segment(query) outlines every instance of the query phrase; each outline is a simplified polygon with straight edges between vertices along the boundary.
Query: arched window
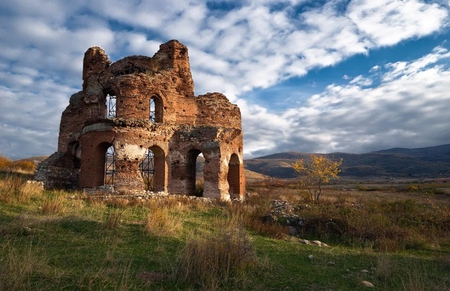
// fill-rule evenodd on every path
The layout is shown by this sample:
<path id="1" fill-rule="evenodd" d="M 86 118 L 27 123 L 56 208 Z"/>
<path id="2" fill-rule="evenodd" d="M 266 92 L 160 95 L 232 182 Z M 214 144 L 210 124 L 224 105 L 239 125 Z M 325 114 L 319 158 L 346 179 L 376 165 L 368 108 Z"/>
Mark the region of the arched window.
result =
<path id="1" fill-rule="evenodd" d="M 204 181 L 203 168 L 205 161 L 203 154 L 200 150 L 193 149 L 188 152 L 187 157 L 187 165 L 188 187 L 187 192 L 188 190 L 188 195 L 193 195 L 201 197 L 203 196 Z"/>
<path id="2" fill-rule="evenodd" d="M 154 95 L 150 98 L 149 103 L 149 121 L 159 123 L 163 122 L 163 109 L 162 102 L 159 96 L 155 95 Z"/>
<path id="3" fill-rule="evenodd" d="M 116 117 L 116 96 L 115 96 L 108 94 L 106 98 L 106 107 L 107 109 L 106 114 L 106 118 L 110 119 Z"/>
<path id="4" fill-rule="evenodd" d="M 113 146 L 110 146 L 106 151 L 105 157 L 104 180 L 104 185 L 114 185 L 115 169 L 115 163 L 114 159 L 115 155 Z"/>

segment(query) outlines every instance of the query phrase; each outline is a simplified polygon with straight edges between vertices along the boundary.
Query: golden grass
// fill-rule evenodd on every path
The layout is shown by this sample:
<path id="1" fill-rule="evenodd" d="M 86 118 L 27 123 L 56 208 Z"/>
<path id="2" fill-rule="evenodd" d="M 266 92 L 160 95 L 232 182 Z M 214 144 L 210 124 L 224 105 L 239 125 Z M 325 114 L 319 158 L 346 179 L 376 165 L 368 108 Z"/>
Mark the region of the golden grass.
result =
<path id="1" fill-rule="evenodd" d="M 155 203 L 150 205 L 145 223 L 145 229 L 149 234 L 157 236 L 178 236 L 182 232 L 183 226 L 184 221 L 186 216 L 183 210 L 182 204 L 176 204 L 178 211 L 174 213 L 171 207 L 162 203 Z"/>
<path id="2" fill-rule="evenodd" d="M 236 219 L 228 219 L 219 223 L 217 232 L 197 234 L 188 239 L 185 247 L 182 252 L 176 276 L 180 280 L 195 288 L 200 288 L 204 290 L 220 290 L 222 285 L 235 284 L 245 272 L 247 270 L 257 266 L 257 260 L 251 243 L 243 227 L 238 224 Z"/>
<path id="3" fill-rule="evenodd" d="M 65 203 L 67 199 L 67 193 L 63 191 L 59 190 L 60 191 L 56 191 L 52 192 L 52 195 L 48 195 L 44 200 L 41 207 L 41 213 L 44 215 L 56 215 L 63 214 L 65 211 Z"/>
<path id="4" fill-rule="evenodd" d="M 19 176 L 12 175 L 0 180 L 0 201 L 7 203 L 22 203 L 27 202 L 33 197 L 39 197 L 43 194 L 43 189 L 42 185 L 30 181 L 24 182 Z"/>

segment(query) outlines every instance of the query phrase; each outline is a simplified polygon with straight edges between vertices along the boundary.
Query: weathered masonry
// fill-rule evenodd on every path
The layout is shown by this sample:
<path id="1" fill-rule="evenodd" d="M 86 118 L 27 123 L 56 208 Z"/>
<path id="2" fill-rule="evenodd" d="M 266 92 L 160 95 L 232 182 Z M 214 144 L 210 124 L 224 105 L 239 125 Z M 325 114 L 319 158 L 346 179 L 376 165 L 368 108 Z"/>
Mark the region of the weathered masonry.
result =
<path id="1" fill-rule="evenodd" d="M 102 48 L 96 47 L 89 48 L 85 53 L 83 68 L 83 90 L 71 96 L 69 105 L 62 114 L 57 151 L 39 166 L 36 173 L 36 179 L 44 181 L 46 188 L 96 188 L 108 184 L 118 194 L 139 190 L 163 191 L 173 194 L 200 195 L 207 197 L 225 199 L 243 198 L 245 191 L 245 181 L 243 159 L 243 140 L 240 109 L 220 93 L 210 93 L 199 96 L 194 96 L 194 85 L 191 74 L 187 47 L 175 40 L 160 45 L 159 51 L 152 57 L 131 56 L 112 63 Z M 202 176 L 197 160 L 199 156 L 205 158 Z M 195 190 L 203 175 L 203 191 Z"/>

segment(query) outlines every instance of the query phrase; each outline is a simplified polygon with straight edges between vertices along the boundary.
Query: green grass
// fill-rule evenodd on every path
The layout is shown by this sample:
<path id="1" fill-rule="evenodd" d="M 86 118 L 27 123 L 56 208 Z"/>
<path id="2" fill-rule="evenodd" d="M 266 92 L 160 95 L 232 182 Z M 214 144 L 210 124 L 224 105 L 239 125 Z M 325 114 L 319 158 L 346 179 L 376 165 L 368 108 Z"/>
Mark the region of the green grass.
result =
<path id="1" fill-rule="evenodd" d="M 141 203 L 116 200 L 105 202 L 88 199 L 84 194 L 59 191 L 38 191 L 34 188 L 32 196 L 21 201 L 20 192 L 15 192 L 15 199 L 0 201 L 0 290 L 366 290 L 361 281 L 369 281 L 375 285 L 376 290 L 445 290 L 450 288 L 450 246 L 443 243 L 433 248 L 419 247 L 388 252 L 378 250 L 369 241 L 365 244 L 349 244 L 336 238 L 325 241 L 331 247 L 323 247 L 301 244 L 298 239 L 274 234 L 286 230 L 281 225 L 274 229 L 254 222 L 267 208 L 267 199 L 252 199 L 240 206 L 220 203 L 207 204 L 172 198 Z M 423 211 L 422 205 L 410 202 L 397 205 L 381 204 L 377 207 L 399 212 Z M 405 225 L 411 224 L 412 217 L 408 216 Z M 331 204 L 322 207 L 336 207 Z"/>

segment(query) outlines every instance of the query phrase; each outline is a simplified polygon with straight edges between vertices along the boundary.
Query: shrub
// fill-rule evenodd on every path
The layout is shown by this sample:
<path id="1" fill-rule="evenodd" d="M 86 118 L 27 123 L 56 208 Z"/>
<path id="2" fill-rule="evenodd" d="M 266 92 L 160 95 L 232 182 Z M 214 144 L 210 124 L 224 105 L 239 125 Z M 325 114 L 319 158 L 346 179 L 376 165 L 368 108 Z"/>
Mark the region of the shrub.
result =
<path id="1" fill-rule="evenodd" d="M 31 161 L 25 160 L 20 160 L 18 161 L 14 161 L 12 164 L 13 169 L 17 171 L 22 171 L 30 173 L 32 173 L 35 171 L 36 167 L 35 163 Z"/>
<path id="2" fill-rule="evenodd" d="M 243 274 L 247 268 L 251 268 L 256 262 L 256 258 L 249 240 L 244 229 L 234 224 L 233 226 L 225 227 L 215 234 L 196 237 L 190 239 L 183 250 L 180 259 L 177 275 L 182 281 L 186 282 L 191 286 L 200 287 L 207 290 L 216 290 L 225 285 L 230 284 Z"/>
<path id="3" fill-rule="evenodd" d="M 9 159 L 5 157 L 1 156 L 0 157 L 0 170 L 5 171 L 10 169 L 12 164 L 12 161 Z"/>

